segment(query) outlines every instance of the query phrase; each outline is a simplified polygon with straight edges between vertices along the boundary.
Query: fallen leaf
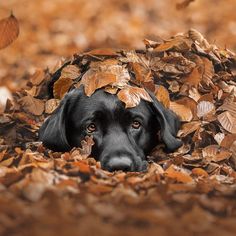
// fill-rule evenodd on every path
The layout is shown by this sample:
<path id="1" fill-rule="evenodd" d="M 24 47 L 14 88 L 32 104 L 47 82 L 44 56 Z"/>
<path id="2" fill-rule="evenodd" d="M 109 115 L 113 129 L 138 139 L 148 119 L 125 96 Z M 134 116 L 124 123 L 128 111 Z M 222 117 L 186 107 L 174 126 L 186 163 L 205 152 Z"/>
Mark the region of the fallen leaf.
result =
<path id="1" fill-rule="evenodd" d="M 172 164 L 166 171 L 165 169 L 164 175 L 168 177 L 169 178 L 176 180 L 177 182 L 186 183 L 192 183 L 193 181 L 193 180 L 189 173 L 184 169 L 179 167 Z"/>
<path id="2" fill-rule="evenodd" d="M 45 106 L 45 113 L 50 114 L 54 113 L 53 112 L 58 106 L 60 102 L 60 100 L 58 99 L 50 99 L 46 101 Z"/>
<path id="3" fill-rule="evenodd" d="M 82 83 L 84 86 L 85 94 L 88 96 L 90 96 L 98 89 L 114 83 L 116 82 L 116 75 L 111 73 L 101 72 L 95 71 L 90 69 L 83 75 L 82 79 L 77 86 L 78 88 Z"/>
<path id="4" fill-rule="evenodd" d="M 29 95 L 22 97 L 19 101 L 19 102 L 25 111 L 37 116 L 39 116 L 43 114 L 44 110 L 44 102 L 42 100 L 38 99 L 35 98 L 30 95 Z"/>
<path id="5" fill-rule="evenodd" d="M 178 135 L 179 137 L 183 137 L 187 136 L 187 135 L 192 133 L 198 129 L 200 128 L 201 124 L 201 122 L 197 121 L 191 121 L 193 122 L 186 123 L 182 125 L 180 131 L 179 129 Z"/>
<path id="6" fill-rule="evenodd" d="M 231 133 L 236 134 L 236 116 L 232 115 L 231 114 L 230 112 L 226 111 L 222 113 L 217 116 L 217 118 L 220 123 L 224 129 Z"/>
<path id="7" fill-rule="evenodd" d="M 197 115 L 200 119 L 201 118 L 209 114 L 210 113 L 215 113 L 215 107 L 213 103 L 212 102 L 204 101 L 200 101 L 197 106 Z"/>
<path id="8" fill-rule="evenodd" d="M 83 54 L 98 56 L 117 56 L 118 54 L 119 49 L 118 51 L 118 49 L 110 48 L 97 48 L 99 49 L 94 49 L 88 52 L 87 52 Z"/>
<path id="9" fill-rule="evenodd" d="M 72 85 L 73 84 L 73 80 L 71 78 L 67 77 L 60 77 L 54 84 L 53 88 L 53 92 L 54 98 L 58 99 L 62 99 Z"/>
<path id="10" fill-rule="evenodd" d="M 228 150 L 225 148 L 221 147 L 217 145 L 212 145 L 205 147 L 202 151 L 203 157 L 207 157 L 212 159 L 211 160 L 215 162 L 219 162 L 223 160 L 229 159 L 232 155 L 232 153 Z"/>
<path id="11" fill-rule="evenodd" d="M 2 49 L 8 46 L 9 45 L 18 37 L 19 33 L 19 25 L 18 21 L 14 15 L 12 14 L 7 18 L 3 18 L 5 19 L 0 20 L 0 49 Z"/>
<path id="12" fill-rule="evenodd" d="M 154 93 L 158 101 L 162 103 L 165 106 L 163 107 L 169 108 L 170 106 L 170 99 L 168 90 L 163 86 L 159 85 L 160 86 L 155 86 L 155 91 Z"/>
<path id="13" fill-rule="evenodd" d="M 131 108 L 136 106 L 140 103 L 141 99 L 142 99 L 146 101 L 152 102 L 152 100 L 150 96 L 146 91 L 144 88 L 132 87 L 127 87 L 120 90 L 117 95 L 120 101 L 124 102 L 125 104 L 125 108 Z"/>

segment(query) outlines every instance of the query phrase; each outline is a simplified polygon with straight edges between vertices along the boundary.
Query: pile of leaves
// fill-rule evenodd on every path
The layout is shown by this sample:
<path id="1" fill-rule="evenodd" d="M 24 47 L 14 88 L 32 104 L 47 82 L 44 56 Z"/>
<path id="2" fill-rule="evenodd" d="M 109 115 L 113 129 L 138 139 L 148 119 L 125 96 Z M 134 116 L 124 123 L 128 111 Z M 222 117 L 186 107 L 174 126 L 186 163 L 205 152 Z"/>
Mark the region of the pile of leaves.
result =
<path id="1" fill-rule="evenodd" d="M 0 130 L 1 134 L 0 147 L 0 234 L 7 235 L 39 235 L 46 234 L 51 235 L 100 234 L 111 235 L 130 234 L 139 235 L 156 232 L 162 235 L 185 235 L 205 233 L 210 235 L 217 234 L 233 235 L 236 229 L 235 223 L 236 217 L 236 102 L 235 57 L 234 53 L 211 44 L 196 30 L 192 29 L 184 34 L 179 34 L 167 40 L 153 41 L 144 39 L 145 50 L 128 50 L 103 48 L 76 55 L 60 64 L 54 71 L 44 70 L 37 70 L 27 83 L 27 87 L 15 93 L 13 101 L 8 101 L 4 112 L 0 117 Z M 142 99 L 153 102 L 145 89 L 151 90 L 163 105 L 177 113 L 183 123 L 178 135 L 183 141 L 183 146 L 173 153 L 166 154 L 161 143 L 150 153 L 148 171 L 141 173 L 125 173 L 120 171 L 112 173 L 103 170 L 90 154 L 93 141 L 89 136 L 82 144 L 82 148 L 74 148 L 70 152 L 60 153 L 50 151 L 37 142 L 37 132 L 44 119 L 54 111 L 65 94 L 71 89 L 83 85 L 87 96 L 91 96 L 99 88 L 116 95 L 125 105 L 127 109 L 136 106 Z"/>

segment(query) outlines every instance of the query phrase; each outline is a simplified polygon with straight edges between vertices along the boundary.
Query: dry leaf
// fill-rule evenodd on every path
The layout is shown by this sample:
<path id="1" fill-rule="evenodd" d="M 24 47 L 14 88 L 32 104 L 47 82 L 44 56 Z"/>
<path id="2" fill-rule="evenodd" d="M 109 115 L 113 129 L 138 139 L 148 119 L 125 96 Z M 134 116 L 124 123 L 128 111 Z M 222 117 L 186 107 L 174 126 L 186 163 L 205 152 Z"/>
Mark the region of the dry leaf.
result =
<path id="1" fill-rule="evenodd" d="M 0 20 L 0 49 L 2 49 L 8 46 L 9 45 L 18 37 L 19 33 L 19 25 L 18 21 L 12 13 L 8 18 L 3 18 L 5 19 Z"/>
<path id="2" fill-rule="evenodd" d="M 188 33 L 189 33 L 189 37 L 194 41 L 198 42 L 200 46 L 201 46 L 206 49 L 209 49 L 210 47 L 210 45 L 200 32 L 195 29 L 190 29 Z"/>
<path id="3" fill-rule="evenodd" d="M 227 111 L 225 112 L 224 112 L 217 116 L 217 118 L 220 123 L 224 129 L 231 133 L 236 134 L 236 116 L 232 115 L 231 114 L 231 113 Z"/>
<path id="4" fill-rule="evenodd" d="M 178 36 L 163 43 L 158 46 L 153 50 L 157 52 L 162 52 L 171 50 L 182 51 L 186 51 L 190 49 L 190 43 L 187 38 L 186 38 L 183 36 Z"/>
<path id="5" fill-rule="evenodd" d="M 213 103 L 211 102 L 206 101 L 202 101 L 198 103 L 197 108 L 197 115 L 200 119 L 201 118 L 209 114 L 210 113 L 214 113 L 215 111 L 215 107 Z"/>
<path id="6" fill-rule="evenodd" d="M 98 56 L 116 56 L 119 54 L 116 52 L 120 51 L 118 49 L 108 48 L 97 48 L 99 49 L 94 49 L 88 52 L 87 52 L 83 54 Z"/>
<path id="7" fill-rule="evenodd" d="M 212 145 L 205 147 L 202 151 L 203 157 L 207 157 L 212 159 L 211 160 L 215 162 L 219 162 L 223 160 L 228 159 L 231 157 L 232 153 L 228 150 L 225 148 L 221 147 L 217 145 Z"/>
<path id="8" fill-rule="evenodd" d="M 140 103 L 141 99 L 151 102 L 152 100 L 148 93 L 147 93 L 145 89 L 136 87 L 127 87 L 120 90 L 117 95 L 119 99 L 120 100 L 125 103 L 125 107 L 127 108 L 131 108 L 136 106 Z"/>
<path id="9" fill-rule="evenodd" d="M 209 175 L 208 174 L 204 169 L 200 168 L 193 168 L 192 170 L 192 174 L 198 176 L 208 177 Z"/>
<path id="10" fill-rule="evenodd" d="M 98 89 L 114 83 L 116 82 L 116 75 L 115 75 L 111 73 L 100 72 L 94 71 L 90 69 L 90 70 L 85 73 L 80 82 L 77 86 L 78 88 L 82 83 L 84 86 L 85 94 L 88 96 L 90 96 Z"/>
<path id="11" fill-rule="evenodd" d="M 41 69 L 37 69 L 34 73 L 30 78 L 30 82 L 31 81 L 33 85 L 40 85 L 42 83 L 45 78 L 45 72 Z"/>
<path id="12" fill-rule="evenodd" d="M 42 115 L 44 111 L 44 102 L 42 100 L 38 99 L 35 98 L 30 95 L 28 95 L 26 96 L 21 98 L 19 101 L 22 107 L 25 111 L 37 116 Z"/>
<path id="13" fill-rule="evenodd" d="M 189 3 L 196 1 L 194 0 L 184 0 L 180 3 L 177 3 L 176 5 L 176 9 L 179 10 L 181 10 L 186 8 L 191 4 Z"/>
<path id="14" fill-rule="evenodd" d="M 169 178 L 176 180 L 177 182 L 186 183 L 192 183 L 193 181 L 193 180 L 189 173 L 184 169 L 174 165 L 171 165 L 166 171 L 165 169 L 164 175 L 168 177 Z"/>
<path id="15" fill-rule="evenodd" d="M 71 78 L 67 77 L 61 77 L 54 83 L 53 90 L 53 94 L 56 99 L 62 99 L 72 85 L 73 84 L 73 80 Z"/>
<path id="16" fill-rule="evenodd" d="M 197 121 L 193 121 L 188 123 L 183 124 L 180 130 L 179 129 L 178 135 L 179 137 L 183 137 L 187 136 L 187 135 L 192 133 L 198 129 L 200 128 L 201 124 L 201 122 Z"/>
<path id="17" fill-rule="evenodd" d="M 163 86 L 159 85 L 160 86 L 155 86 L 155 91 L 154 93 L 158 101 L 162 103 L 165 106 L 163 107 L 169 108 L 170 106 L 170 99 L 168 90 Z"/>
<path id="18" fill-rule="evenodd" d="M 58 106 L 60 102 L 60 100 L 58 99 L 50 99 L 46 101 L 45 106 L 45 113 L 50 114 L 54 113 L 53 112 Z"/>
<path id="19" fill-rule="evenodd" d="M 59 81 L 62 78 L 68 78 L 72 80 L 74 80 L 80 76 L 81 72 L 80 73 L 80 68 L 78 66 L 74 65 L 68 65 L 62 69 L 60 78 Z"/>

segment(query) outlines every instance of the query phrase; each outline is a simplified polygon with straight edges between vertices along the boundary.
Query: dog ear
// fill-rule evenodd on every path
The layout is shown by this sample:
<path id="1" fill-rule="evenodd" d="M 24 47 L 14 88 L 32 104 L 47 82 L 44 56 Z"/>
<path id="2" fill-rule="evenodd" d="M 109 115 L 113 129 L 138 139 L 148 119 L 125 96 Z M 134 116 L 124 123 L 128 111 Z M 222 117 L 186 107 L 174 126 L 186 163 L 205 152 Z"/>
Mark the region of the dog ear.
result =
<path id="1" fill-rule="evenodd" d="M 48 148 L 55 151 L 67 151 L 71 149 L 66 136 L 66 119 L 68 112 L 68 107 L 72 100 L 76 99 L 81 96 L 82 92 L 82 89 L 74 89 L 67 94 L 65 96 L 60 103 L 58 107 L 53 113 L 43 124 L 40 128 L 39 131 L 39 140 L 43 142 L 43 145 Z"/>
<path id="2" fill-rule="evenodd" d="M 156 98 L 153 93 L 149 92 L 148 92 L 151 97 L 153 101 L 151 106 L 152 106 L 154 111 L 156 115 L 156 117 L 161 127 L 161 137 L 166 146 L 169 151 L 173 151 L 178 148 L 182 145 L 182 141 L 176 138 L 176 136 L 180 126 L 180 122 L 176 114 L 170 110 L 166 109 Z"/>

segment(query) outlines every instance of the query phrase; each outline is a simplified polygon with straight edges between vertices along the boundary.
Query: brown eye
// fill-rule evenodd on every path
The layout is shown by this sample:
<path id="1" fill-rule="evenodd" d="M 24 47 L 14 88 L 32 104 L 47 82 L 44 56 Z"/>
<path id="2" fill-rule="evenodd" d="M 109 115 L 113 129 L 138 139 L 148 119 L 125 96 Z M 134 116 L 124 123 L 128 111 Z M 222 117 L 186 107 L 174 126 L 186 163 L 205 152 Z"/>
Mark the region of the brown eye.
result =
<path id="1" fill-rule="evenodd" d="M 94 123 L 92 123 L 88 125 L 86 129 L 88 133 L 94 133 L 92 132 L 96 131 L 96 127 Z"/>
<path id="2" fill-rule="evenodd" d="M 132 128 L 137 129 L 139 129 L 141 125 L 141 123 L 140 122 L 135 120 L 134 122 L 133 120 L 132 127 Z"/>

